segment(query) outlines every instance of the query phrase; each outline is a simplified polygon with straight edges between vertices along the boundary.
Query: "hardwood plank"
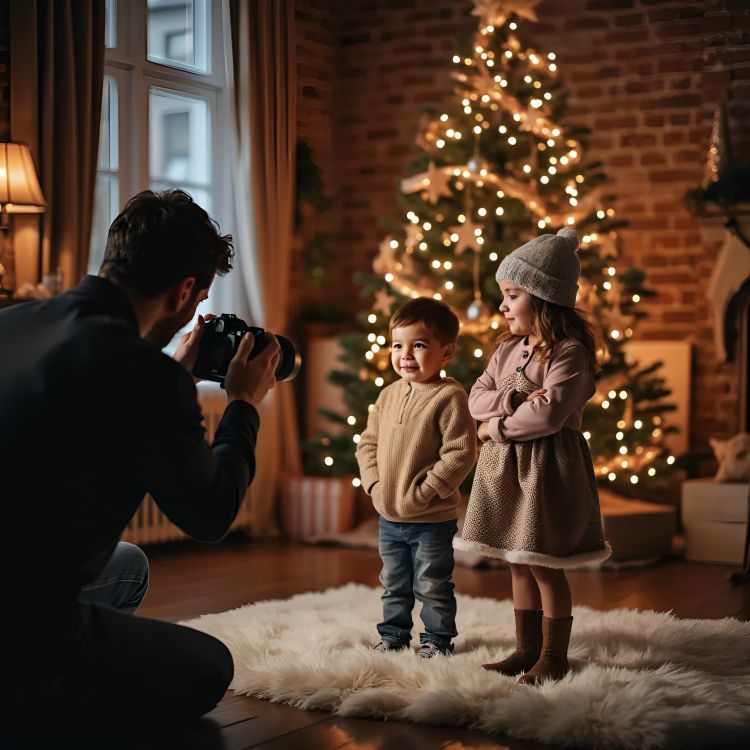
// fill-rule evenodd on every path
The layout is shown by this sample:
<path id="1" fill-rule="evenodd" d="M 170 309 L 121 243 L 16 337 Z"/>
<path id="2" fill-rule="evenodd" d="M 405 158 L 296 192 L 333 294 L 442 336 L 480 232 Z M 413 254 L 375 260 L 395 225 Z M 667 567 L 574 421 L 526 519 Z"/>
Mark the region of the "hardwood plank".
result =
<path id="1" fill-rule="evenodd" d="M 305 711 L 283 704 L 262 701 L 248 697 L 247 700 L 254 704 L 257 714 L 255 718 L 230 725 L 221 729 L 221 736 L 225 743 L 227 750 L 245 750 L 258 747 L 267 742 L 304 728 L 324 722 L 328 719 L 329 714 L 320 712 Z"/>
<path id="2" fill-rule="evenodd" d="M 222 728 L 234 724 L 252 719 L 258 718 L 259 714 L 257 703 L 245 696 L 234 695 L 228 696 L 212 711 L 205 716 L 211 720 L 218 726 Z"/>
<path id="3" fill-rule="evenodd" d="M 254 750 L 333 750 L 344 747 L 348 750 L 403 750 L 407 748 L 450 748 L 454 750 L 473 748 L 484 750 L 549 750 L 549 746 L 500 736 L 494 737 L 475 731 L 465 729 L 398 722 L 336 717 L 331 717 L 327 721 L 289 734 L 259 746 Z"/>

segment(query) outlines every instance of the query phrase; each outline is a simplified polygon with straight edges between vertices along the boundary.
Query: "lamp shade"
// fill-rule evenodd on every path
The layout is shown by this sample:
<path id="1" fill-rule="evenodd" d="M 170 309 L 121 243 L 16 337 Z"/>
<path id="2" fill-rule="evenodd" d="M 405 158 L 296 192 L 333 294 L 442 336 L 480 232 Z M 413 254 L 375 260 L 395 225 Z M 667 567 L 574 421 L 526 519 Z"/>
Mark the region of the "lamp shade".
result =
<path id="1" fill-rule="evenodd" d="M 44 211 L 46 206 L 28 146 L 20 143 L 5 142 L 0 144 L 0 213 L 40 213 Z"/>

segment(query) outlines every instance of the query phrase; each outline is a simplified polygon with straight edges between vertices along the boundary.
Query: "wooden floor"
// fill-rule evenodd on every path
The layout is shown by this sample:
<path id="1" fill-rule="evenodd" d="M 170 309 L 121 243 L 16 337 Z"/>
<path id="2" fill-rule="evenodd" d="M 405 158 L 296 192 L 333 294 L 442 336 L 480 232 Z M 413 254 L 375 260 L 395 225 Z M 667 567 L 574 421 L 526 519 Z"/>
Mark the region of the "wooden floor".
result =
<path id="1" fill-rule="evenodd" d="M 281 544 L 262 544 L 231 540 L 215 547 L 186 543 L 150 550 L 151 578 L 149 593 L 138 614 L 173 621 L 233 608 L 259 600 L 284 598 L 307 591 L 321 590 L 351 582 L 377 586 L 380 561 L 375 551 Z M 308 712 L 251 698 L 236 696 L 230 692 L 213 712 L 193 725 L 142 738 L 132 748 L 147 749 L 241 750 L 246 748 L 310 750 L 404 750 L 429 748 L 489 750 L 547 748 L 551 746 L 458 729 L 360 719 L 346 719 L 322 712 Z M 572 572 L 569 577 L 575 603 L 605 610 L 622 607 L 668 611 L 685 618 L 720 618 L 731 616 L 747 620 L 750 615 L 750 584 L 731 586 L 727 579 L 731 567 L 670 561 L 648 569 L 615 572 Z M 509 570 L 456 568 L 454 579 L 460 593 L 501 598 L 511 597 Z"/>

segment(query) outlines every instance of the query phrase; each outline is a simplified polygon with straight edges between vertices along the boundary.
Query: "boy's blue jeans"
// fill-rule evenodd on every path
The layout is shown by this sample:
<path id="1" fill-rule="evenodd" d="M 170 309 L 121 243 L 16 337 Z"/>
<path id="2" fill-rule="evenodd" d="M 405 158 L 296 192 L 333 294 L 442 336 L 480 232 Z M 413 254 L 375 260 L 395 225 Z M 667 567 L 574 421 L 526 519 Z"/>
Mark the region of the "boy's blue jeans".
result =
<path id="1" fill-rule="evenodd" d="M 454 564 L 452 540 L 457 530 L 456 520 L 436 523 L 408 523 L 392 522 L 379 517 L 379 550 L 383 565 L 380 580 L 383 587 L 383 621 L 377 626 L 381 639 L 398 648 L 409 645 L 411 639 L 412 611 L 416 597 L 422 604 L 421 618 L 425 629 L 420 635 L 420 644 L 432 643 L 442 649 L 451 649 L 451 641 L 457 634 L 455 625 L 456 603 L 453 584 L 451 580 Z"/>

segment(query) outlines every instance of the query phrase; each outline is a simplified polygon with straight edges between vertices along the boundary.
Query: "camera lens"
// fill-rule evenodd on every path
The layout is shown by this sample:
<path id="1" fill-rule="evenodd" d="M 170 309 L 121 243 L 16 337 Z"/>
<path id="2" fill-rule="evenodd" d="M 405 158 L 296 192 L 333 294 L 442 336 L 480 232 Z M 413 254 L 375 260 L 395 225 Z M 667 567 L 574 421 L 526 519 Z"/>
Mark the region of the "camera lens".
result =
<path id="1" fill-rule="evenodd" d="M 280 335 L 275 335 L 280 347 L 280 360 L 275 372 L 275 377 L 277 381 L 286 381 L 294 379 L 300 370 L 301 364 L 301 356 L 289 339 Z"/>

